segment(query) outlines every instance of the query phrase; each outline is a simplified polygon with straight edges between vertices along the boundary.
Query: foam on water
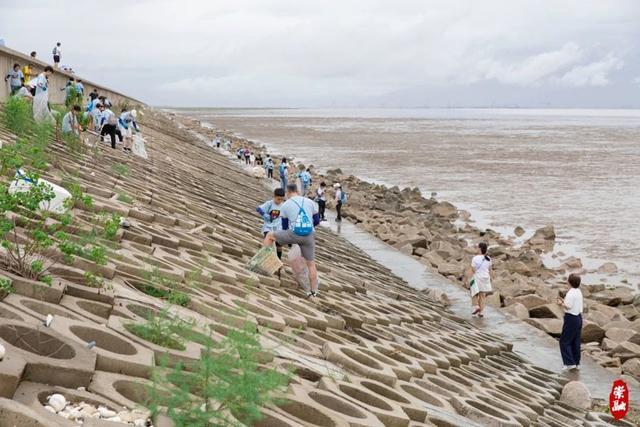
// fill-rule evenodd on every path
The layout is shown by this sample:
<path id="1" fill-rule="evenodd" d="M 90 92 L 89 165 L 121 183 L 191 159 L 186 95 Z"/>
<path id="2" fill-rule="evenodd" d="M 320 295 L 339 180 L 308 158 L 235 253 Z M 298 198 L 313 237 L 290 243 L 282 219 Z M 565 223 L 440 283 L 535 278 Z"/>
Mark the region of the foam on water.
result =
<path id="1" fill-rule="evenodd" d="M 558 250 L 581 256 L 587 268 L 596 268 L 605 261 L 615 261 L 624 271 L 619 278 L 628 278 L 633 285 L 640 281 L 640 228 L 637 223 L 640 207 L 640 110 L 417 109 L 379 110 L 230 109 L 187 110 L 191 115 L 259 141 L 277 150 L 307 161 L 322 169 L 339 167 L 364 179 L 402 186 L 418 186 L 426 195 L 436 191 L 439 197 L 471 212 L 478 225 L 509 233 L 518 224 L 530 230 L 552 222 L 558 235 Z"/>

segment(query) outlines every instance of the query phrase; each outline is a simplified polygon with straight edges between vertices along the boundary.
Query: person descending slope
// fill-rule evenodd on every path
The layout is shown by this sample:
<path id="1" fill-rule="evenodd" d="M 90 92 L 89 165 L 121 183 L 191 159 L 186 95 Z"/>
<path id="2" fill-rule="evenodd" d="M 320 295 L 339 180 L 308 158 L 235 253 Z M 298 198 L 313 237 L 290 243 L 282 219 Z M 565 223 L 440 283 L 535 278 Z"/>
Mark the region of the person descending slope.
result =
<path id="1" fill-rule="evenodd" d="M 307 266 L 309 271 L 308 275 L 310 286 L 310 290 L 307 294 L 308 297 L 312 298 L 317 296 L 318 284 L 318 276 L 315 261 L 315 227 L 319 225 L 320 221 L 317 204 L 312 200 L 299 195 L 296 183 L 287 185 L 287 196 L 288 200 L 283 204 L 280 211 L 280 215 L 282 219 L 282 231 L 268 232 L 263 242 L 263 246 L 270 247 L 274 242 L 282 245 L 289 244 L 298 244 L 302 255 L 306 261 Z"/>
<path id="2" fill-rule="evenodd" d="M 262 230 L 264 238 L 271 231 L 278 231 L 282 230 L 282 221 L 280 217 L 282 206 L 284 202 L 285 191 L 280 188 L 274 189 L 274 194 L 272 199 L 267 201 L 256 208 L 256 212 L 263 218 L 264 222 Z M 280 260 L 282 257 L 282 246 L 278 243 L 276 243 L 277 256 Z"/>

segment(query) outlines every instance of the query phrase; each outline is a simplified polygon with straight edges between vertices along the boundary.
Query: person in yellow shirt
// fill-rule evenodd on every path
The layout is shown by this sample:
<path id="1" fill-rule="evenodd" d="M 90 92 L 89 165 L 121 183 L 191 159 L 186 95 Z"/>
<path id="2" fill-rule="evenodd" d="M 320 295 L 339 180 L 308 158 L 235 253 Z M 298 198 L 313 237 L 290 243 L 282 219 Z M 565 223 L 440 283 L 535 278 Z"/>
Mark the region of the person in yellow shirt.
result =
<path id="1" fill-rule="evenodd" d="M 28 85 L 28 82 L 35 76 L 33 73 L 33 68 L 32 64 L 28 64 L 23 67 L 22 72 L 24 77 L 24 81 L 25 85 Z"/>

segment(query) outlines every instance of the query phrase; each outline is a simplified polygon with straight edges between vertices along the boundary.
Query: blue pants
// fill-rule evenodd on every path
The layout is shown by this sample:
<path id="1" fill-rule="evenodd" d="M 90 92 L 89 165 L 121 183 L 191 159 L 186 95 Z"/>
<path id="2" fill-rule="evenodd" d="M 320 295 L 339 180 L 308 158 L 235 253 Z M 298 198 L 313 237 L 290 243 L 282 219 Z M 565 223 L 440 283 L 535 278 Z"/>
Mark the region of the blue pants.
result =
<path id="1" fill-rule="evenodd" d="M 281 188 L 285 191 L 288 183 L 288 179 L 287 176 L 282 176 L 281 174 L 280 178 L 281 184 Z"/>
<path id="2" fill-rule="evenodd" d="M 580 365 L 580 359 L 581 334 L 582 324 L 582 316 L 565 313 L 564 318 L 564 322 L 559 344 L 564 366 L 575 365 Z"/>

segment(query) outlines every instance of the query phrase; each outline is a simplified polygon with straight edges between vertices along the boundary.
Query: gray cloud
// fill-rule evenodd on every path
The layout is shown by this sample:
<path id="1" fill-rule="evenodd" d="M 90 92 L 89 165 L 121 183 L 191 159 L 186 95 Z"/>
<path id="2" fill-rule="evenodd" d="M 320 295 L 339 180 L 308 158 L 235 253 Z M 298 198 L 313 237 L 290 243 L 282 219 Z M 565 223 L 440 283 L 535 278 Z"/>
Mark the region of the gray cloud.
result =
<path id="1" fill-rule="evenodd" d="M 632 0 L 534 1 L 414 1 L 351 0 L 312 2 L 293 0 L 184 1 L 155 0 L 88 2 L 65 0 L 50 2 L 28 0 L 0 6 L 0 33 L 9 46 L 24 51 L 35 49 L 48 59 L 54 41 L 63 41 L 63 61 L 88 78 L 113 86 L 154 104 L 216 106 L 398 106 L 533 105 L 607 107 L 638 105 L 636 77 L 640 74 L 639 24 L 640 2 Z"/>

